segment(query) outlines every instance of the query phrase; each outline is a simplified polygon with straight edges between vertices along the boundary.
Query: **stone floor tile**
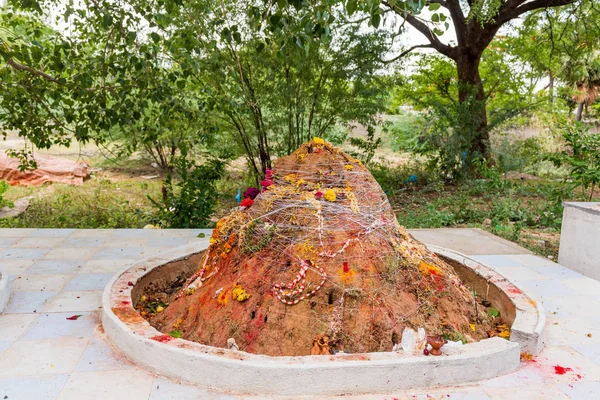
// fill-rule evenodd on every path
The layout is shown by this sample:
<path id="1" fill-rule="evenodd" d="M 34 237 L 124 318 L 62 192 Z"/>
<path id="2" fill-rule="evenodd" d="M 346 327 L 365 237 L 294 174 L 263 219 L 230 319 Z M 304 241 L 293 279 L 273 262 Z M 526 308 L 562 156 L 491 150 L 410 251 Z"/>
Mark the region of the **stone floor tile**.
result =
<path id="1" fill-rule="evenodd" d="M 26 237 L 37 230 L 36 228 L 2 228 L 4 229 L 0 229 L 0 237 L 7 238 L 19 238 Z"/>
<path id="2" fill-rule="evenodd" d="M 65 247 L 60 247 L 50 250 L 44 257 L 44 259 L 51 260 L 89 260 L 98 250 L 98 248 L 86 247 L 75 247 L 71 248 Z"/>
<path id="3" fill-rule="evenodd" d="M 530 267 L 560 267 L 560 265 L 553 261 L 547 258 L 542 257 L 532 254 L 515 254 L 507 256 L 511 259 L 517 261 L 520 265 L 524 265 Z"/>
<path id="4" fill-rule="evenodd" d="M 486 388 L 485 391 L 489 397 L 495 400 L 570 400 L 569 397 L 557 388 L 551 385 L 532 385 L 530 386 L 509 387 L 499 388 Z"/>
<path id="5" fill-rule="evenodd" d="M 568 287 L 574 290 L 581 295 L 591 295 L 600 296 L 600 281 L 595 280 L 587 277 L 582 277 L 580 278 L 563 279 L 562 283 Z"/>
<path id="6" fill-rule="evenodd" d="M 173 238 L 165 237 L 159 237 L 157 238 L 153 238 L 147 241 L 148 246 L 157 247 L 177 247 L 185 245 L 189 242 L 189 238 L 185 237 L 171 237 Z"/>
<path id="7" fill-rule="evenodd" d="M 23 239 L 17 238 L 8 238 L 0 237 L 0 248 L 4 248 L 13 246 L 16 243 Z"/>
<path id="8" fill-rule="evenodd" d="M 14 342 L 12 346 L 0 355 L 0 377 L 33 376 L 44 374 L 61 374 L 70 373 L 77 363 L 90 340 L 89 338 L 70 338 L 49 339 L 37 341 L 20 341 Z"/>
<path id="9" fill-rule="evenodd" d="M 538 299 L 542 301 L 543 306 L 546 312 L 550 317 L 567 318 L 578 318 L 585 317 L 600 318 L 598 311 L 600 308 L 600 298 L 588 296 L 570 296 L 561 293 L 559 296 L 538 296 Z"/>
<path id="10" fill-rule="evenodd" d="M 110 237 L 117 238 L 136 238 L 140 239 L 153 237 L 153 229 L 115 229 Z"/>
<path id="11" fill-rule="evenodd" d="M 0 340 L 9 342 L 17 340 L 27 329 L 38 316 L 38 314 L 2 314 L 0 317 Z"/>
<path id="12" fill-rule="evenodd" d="M 473 255 L 472 258 L 484 264 L 494 268 L 499 267 L 516 267 L 521 266 L 521 264 L 507 255 Z"/>
<path id="13" fill-rule="evenodd" d="M 518 370 L 513 373 L 505 375 L 481 382 L 479 385 L 482 389 L 493 388 L 520 387 L 534 385 L 542 385 L 545 378 L 538 366 L 537 362 L 535 363 L 521 364 Z"/>
<path id="14" fill-rule="evenodd" d="M 600 367 L 600 343 L 589 343 L 591 344 L 570 345 L 573 349 L 584 356 L 588 359 L 592 361 Z"/>
<path id="15" fill-rule="evenodd" d="M 124 259 L 114 259 L 90 260 L 85 263 L 81 268 L 79 272 L 82 273 L 115 273 L 120 272 L 133 263 L 138 261 L 135 259 Z"/>
<path id="16" fill-rule="evenodd" d="M 64 239 L 63 246 L 71 248 L 78 248 L 82 247 L 87 248 L 95 248 L 102 247 L 106 241 L 106 237 L 68 237 L 70 238 Z"/>
<path id="17" fill-rule="evenodd" d="M 65 312 L 78 313 L 88 311 L 96 311 L 100 310 L 101 304 L 102 291 L 90 291 L 64 291 L 55 296 L 43 309 L 44 312 L 52 313 L 55 312 Z"/>
<path id="18" fill-rule="evenodd" d="M 5 260 L 18 260 L 20 259 L 35 260 L 39 259 L 45 256 L 51 249 L 46 249 L 38 248 L 40 249 L 22 248 L 11 248 L 0 249 L 0 259 Z"/>
<path id="19" fill-rule="evenodd" d="M 103 248 L 100 249 L 93 255 L 92 259 L 96 260 L 103 259 L 136 259 L 140 257 L 144 249 L 142 246 L 137 246 L 133 247 L 125 247 Z"/>
<path id="20" fill-rule="evenodd" d="M 64 238 L 69 236 L 77 230 L 75 229 L 38 229 L 27 236 L 32 237 L 39 237 L 43 238 L 60 237 Z"/>
<path id="21" fill-rule="evenodd" d="M 33 265 L 36 261 L 35 259 L 27 260 L 22 259 L 20 260 L 1 260 L 1 269 L 10 275 L 19 275 L 25 272 L 29 267 Z"/>
<path id="22" fill-rule="evenodd" d="M 548 317 L 544 333 L 545 337 L 544 342 L 546 346 L 584 345 L 600 344 L 600 324 L 597 319 L 593 322 L 587 319 L 581 318 L 559 318 L 560 312 L 555 316 Z"/>
<path id="23" fill-rule="evenodd" d="M 103 371 L 110 370 L 127 370 L 136 368 L 134 364 L 130 362 L 127 358 L 114 350 L 107 342 L 105 338 L 93 338 L 80 359 L 74 371 L 77 372 Z"/>
<path id="24" fill-rule="evenodd" d="M 569 384 L 562 384 L 557 387 L 572 399 L 577 400 L 596 400 L 600 398 L 600 382 L 576 382 Z"/>
<path id="25" fill-rule="evenodd" d="M 527 266 L 527 268 L 540 273 L 547 277 L 547 278 L 552 279 L 559 281 L 570 279 L 584 278 L 585 276 L 577 272 L 561 266 Z"/>
<path id="26" fill-rule="evenodd" d="M 557 295 L 564 296 L 576 296 L 577 292 L 563 284 L 559 280 L 553 279 L 546 279 L 544 280 L 527 280 L 519 281 L 518 286 L 526 291 L 530 291 L 535 297 L 556 297 Z"/>
<path id="27" fill-rule="evenodd" d="M 15 248 L 50 248 L 48 249 L 59 247 L 66 239 L 61 237 L 57 238 L 40 238 L 38 237 L 34 238 L 30 237 L 26 237 L 18 240 L 12 247 Z"/>
<path id="28" fill-rule="evenodd" d="M 150 237 L 155 238 L 182 238 L 189 239 L 191 231 L 190 229 L 152 229 L 150 233 Z"/>
<path id="29" fill-rule="evenodd" d="M 12 283 L 12 291 L 50 291 L 57 292 L 62 290 L 75 275 L 61 275 L 39 274 L 27 274 L 27 273 L 18 276 Z"/>
<path id="30" fill-rule="evenodd" d="M 69 274 L 76 274 L 81 269 L 85 262 L 85 260 L 40 260 L 33 264 L 26 272 L 28 274 L 48 274 L 52 275 Z"/>
<path id="31" fill-rule="evenodd" d="M 6 350 L 11 346 L 13 342 L 5 341 L 0 341 L 0 354 Z"/>
<path id="32" fill-rule="evenodd" d="M 121 248 L 136 247 L 141 249 L 147 246 L 147 244 L 150 239 L 148 238 L 116 238 L 110 237 L 112 238 L 107 238 L 105 242 L 103 247 L 108 248 Z"/>
<path id="33" fill-rule="evenodd" d="M 150 394 L 153 380 L 153 376 L 141 370 L 129 370 L 125 371 L 108 371 L 86 372 L 79 372 L 71 374 L 63 390 L 58 397 L 59 400 L 104 400 L 108 399 L 113 400 L 147 400 Z"/>
<path id="34" fill-rule="evenodd" d="M 544 280 L 549 278 L 540 273 L 523 266 L 511 266 L 509 267 L 493 267 L 496 271 L 508 279 L 512 282 L 516 282 L 528 280 Z"/>
<path id="35" fill-rule="evenodd" d="M 100 317 L 99 312 L 83 312 L 79 314 L 70 313 L 61 313 L 41 314 L 19 338 L 19 341 L 26 341 L 58 338 L 63 337 L 91 337 L 100 322 Z M 74 320 L 66 319 L 74 315 L 81 315 L 78 319 Z"/>
<path id="36" fill-rule="evenodd" d="M 79 229 L 70 236 L 70 238 L 106 238 L 110 236 L 114 233 L 114 229 Z"/>
<path id="37" fill-rule="evenodd" d="M 10 300 L 4 312 L 5 314 L 14 313 L 28 313 L 41 312 L 43 307 L 51 301 L 58 293 L 56 292 L 12 292 Z"/>
<path id="38" fill-rule="evenodd" d="M 178 383 L 162 378 L 156 378 L 152 386 L 152 391 L 149 400 L 195 400 L 199 399 L 214 400 L 234 400 L 239 398 L 239 396 L 234 396 L 213 392 L 197 387 Z M 249 397 L 249 399 L 255 399 L 255 397 Z"/>
<path id="39" fill-rule="evenodd" d="M 104 290 L 106 285 L 114 275 L 113 273 L 95 273 L 93 274 L 81 273 L 77 275 L 66 285 L 65 289 L 66 291 L 79 290 Z"/>
<path id="40" fill-rule="evenodd" d="M 22 377 L 0 378 L 0 399 L 15 400 L 55 400 L 62 390 L 68 379 L 68 375 L 62 374 L 60 375 L 51 375 L 31 377 Z"/>
<path id="41" fill-rule="evenodd" d="M 407 391 L 406 394 L 409 400 L 430 400 L 437 399 L 466 400 L 490 400 L 491 398 L 480 388 L 466 388 L 448 387 L 450 388 L 427 390 L 429 391 Z M 384 398 L 389 399 L 386 395 Z"/>
<path id="42" fill-rule="evenodd" d="M 545 347 L 537 358 L 539 364 L 540 363 L 539 367 L 546 379 L 556 383 L 570 384 L 577 381 L 600 381 L 600 367 L 592 361 L 570 347 L 564 346 Z M 558 366 L 572 369 L 563 375 L 556 374 L 553 366 Z"/>

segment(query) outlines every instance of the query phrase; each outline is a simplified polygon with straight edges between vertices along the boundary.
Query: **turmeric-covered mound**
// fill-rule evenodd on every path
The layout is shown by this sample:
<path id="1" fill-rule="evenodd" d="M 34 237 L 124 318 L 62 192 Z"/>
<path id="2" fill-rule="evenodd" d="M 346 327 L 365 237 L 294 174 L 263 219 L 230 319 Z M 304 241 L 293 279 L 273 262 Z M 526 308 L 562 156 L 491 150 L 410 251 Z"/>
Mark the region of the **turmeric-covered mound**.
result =
<path id="1" fill-rule="evenodd" d="M 327 337 L 326 351 L 366 352 L 389 351 L 398 342 L 405 327 L 426 329 L 427 333 L 472 341 L 486 337 L 491 327 L 490 318 L 480 311 L 478 316 L 473 295 L 462 285 L 454 270 L 399 226 L 385 194 L 369 172 L 360 162 L 316 137 L 289 156 L 278 159 L 273 170 L 268 171 L 259 194 L 251 193 L 237 210 L 219 221 L 210 240 L 211 244 L 196 272 L 181 289 L 163 300 L 168 305 L 163 311 L 146 315 L 152 325 L 161 331 L 212 346 L 226 347 L 229 338 L 233 338 L 242 351 L 276 356 L 308 355 L 319 338 Z M 144 308 L 143 302 L 138 302 L 138 308 Z"/>

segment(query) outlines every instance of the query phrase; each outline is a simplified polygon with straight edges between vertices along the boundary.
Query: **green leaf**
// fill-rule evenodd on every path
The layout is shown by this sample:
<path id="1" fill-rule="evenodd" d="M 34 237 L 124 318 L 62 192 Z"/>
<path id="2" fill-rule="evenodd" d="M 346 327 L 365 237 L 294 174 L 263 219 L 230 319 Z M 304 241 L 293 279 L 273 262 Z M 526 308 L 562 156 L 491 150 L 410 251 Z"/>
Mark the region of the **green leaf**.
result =
<path id="1" fill-rule="evenodd" d="M 488 315 L 492 316 L 493 317 L 497 317 L 501 314 L 500 313 L 497 309 L 493 308 L 490 308 L 488 311 Z"/>
<path id="2" fill-rule="evenodd" d="M 349 16 L 353 15 L 356 11 L 358 7 L 357 2 L 358 1 L 353 0 L 349 0 L 346 5 L 346 10 Z"/>
<path id="3" fill-rule="evenodd" d="M 439 9 L 441 6 L 441 4 L 437 3 L 431 3 L 429 6 L 429 10 L 431 11 L 435 11 Z"/>
<path id="4" fill-rule="evenodd" d="M 432 22 L 439 22 L 440 20 L 439 14 L 435 13 L 434 13 L 431 18 Z"/>
<path id="5" fill-rule="evenodd" d="M 151 37 L 154 43 L 158 43 L 160 41 L 160 37 L 156 32 L 152 32 L 151 35 Z"/>
<path id="6" fill-rule="evenodd" d="M 176 338 L 181 338 L 182 336 L 182 332 L 179 330 L 174 330 L 168 333 L 171 337 Z"/>

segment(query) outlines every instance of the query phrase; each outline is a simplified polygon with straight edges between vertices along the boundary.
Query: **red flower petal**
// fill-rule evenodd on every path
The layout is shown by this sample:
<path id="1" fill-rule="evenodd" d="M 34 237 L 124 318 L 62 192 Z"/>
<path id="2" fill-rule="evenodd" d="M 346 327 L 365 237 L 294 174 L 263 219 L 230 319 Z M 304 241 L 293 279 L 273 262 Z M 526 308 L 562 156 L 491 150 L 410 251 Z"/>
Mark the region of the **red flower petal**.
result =
<path id="1" fill-rule="evenodd" d="M 79 319 L 82 315 L 74 315 L 70 317 L 65 318 L 68 320 L 75 320 Z"/>
<path id="2" fill-rule="evenodd" d="M 253 200 L 249 198 L 245 198 L 245 199 L 241 201 L 240 206 L 242 207 L 246 207 L 248 208 L 252 206 L 254 201 L 255 200 Z"/>
<path id="3" fill-rule="evenodd" d="M 134 286 L 134 283 L 130 281 L 126 284 L 129 286 Z"/>

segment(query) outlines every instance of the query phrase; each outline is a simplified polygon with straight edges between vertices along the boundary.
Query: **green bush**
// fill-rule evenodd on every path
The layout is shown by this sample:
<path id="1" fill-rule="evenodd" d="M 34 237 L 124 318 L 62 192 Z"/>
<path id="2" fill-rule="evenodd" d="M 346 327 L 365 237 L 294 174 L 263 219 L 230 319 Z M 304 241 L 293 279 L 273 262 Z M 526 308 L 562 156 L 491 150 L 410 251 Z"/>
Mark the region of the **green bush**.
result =
<path id="1" fill-rule="evenodd" d="M 13 203 L 5 199 L 4 200 L 4 195 L 10 186 L 4 181 L 0 181 L 0 208 L 6 206 L 10 207 L 14 207 Z"/>
<path id="2" fill-rule="evenodd" d="M 170 228 L 203 228 L 211 225 L 210 218 L 216 208 L 218 197 L 216 186 L 217 181 L 223 177 L 225 172 L 225 163 L 219 159 L 212 159 L 202 165 L 197 165 L 195 161 L 187 158 L 185 153 L 174 161 L 175 170 L 179 177 L 175 184 L 170 172 L 163 181 L 162 200 L 156 200 L 149 196 L 147 196 L 157 209 L 156 218 L 160 226 Z"/>
<path id="3" fill-rule="evenodd" d="M 561 152 L 550 155 L 548 158 L 558 166 L 566 166 L 569 170 L 570 178 L 574 187 L 582 189 L 584 198 L 588 201 L 593 200 L 595 190 L 600 183 L 600 134 L 589 134 L 589 127 L 579 122 L 574 124 L 565 124 L 563 132 L 563 136 L 567 147 Z"/>

